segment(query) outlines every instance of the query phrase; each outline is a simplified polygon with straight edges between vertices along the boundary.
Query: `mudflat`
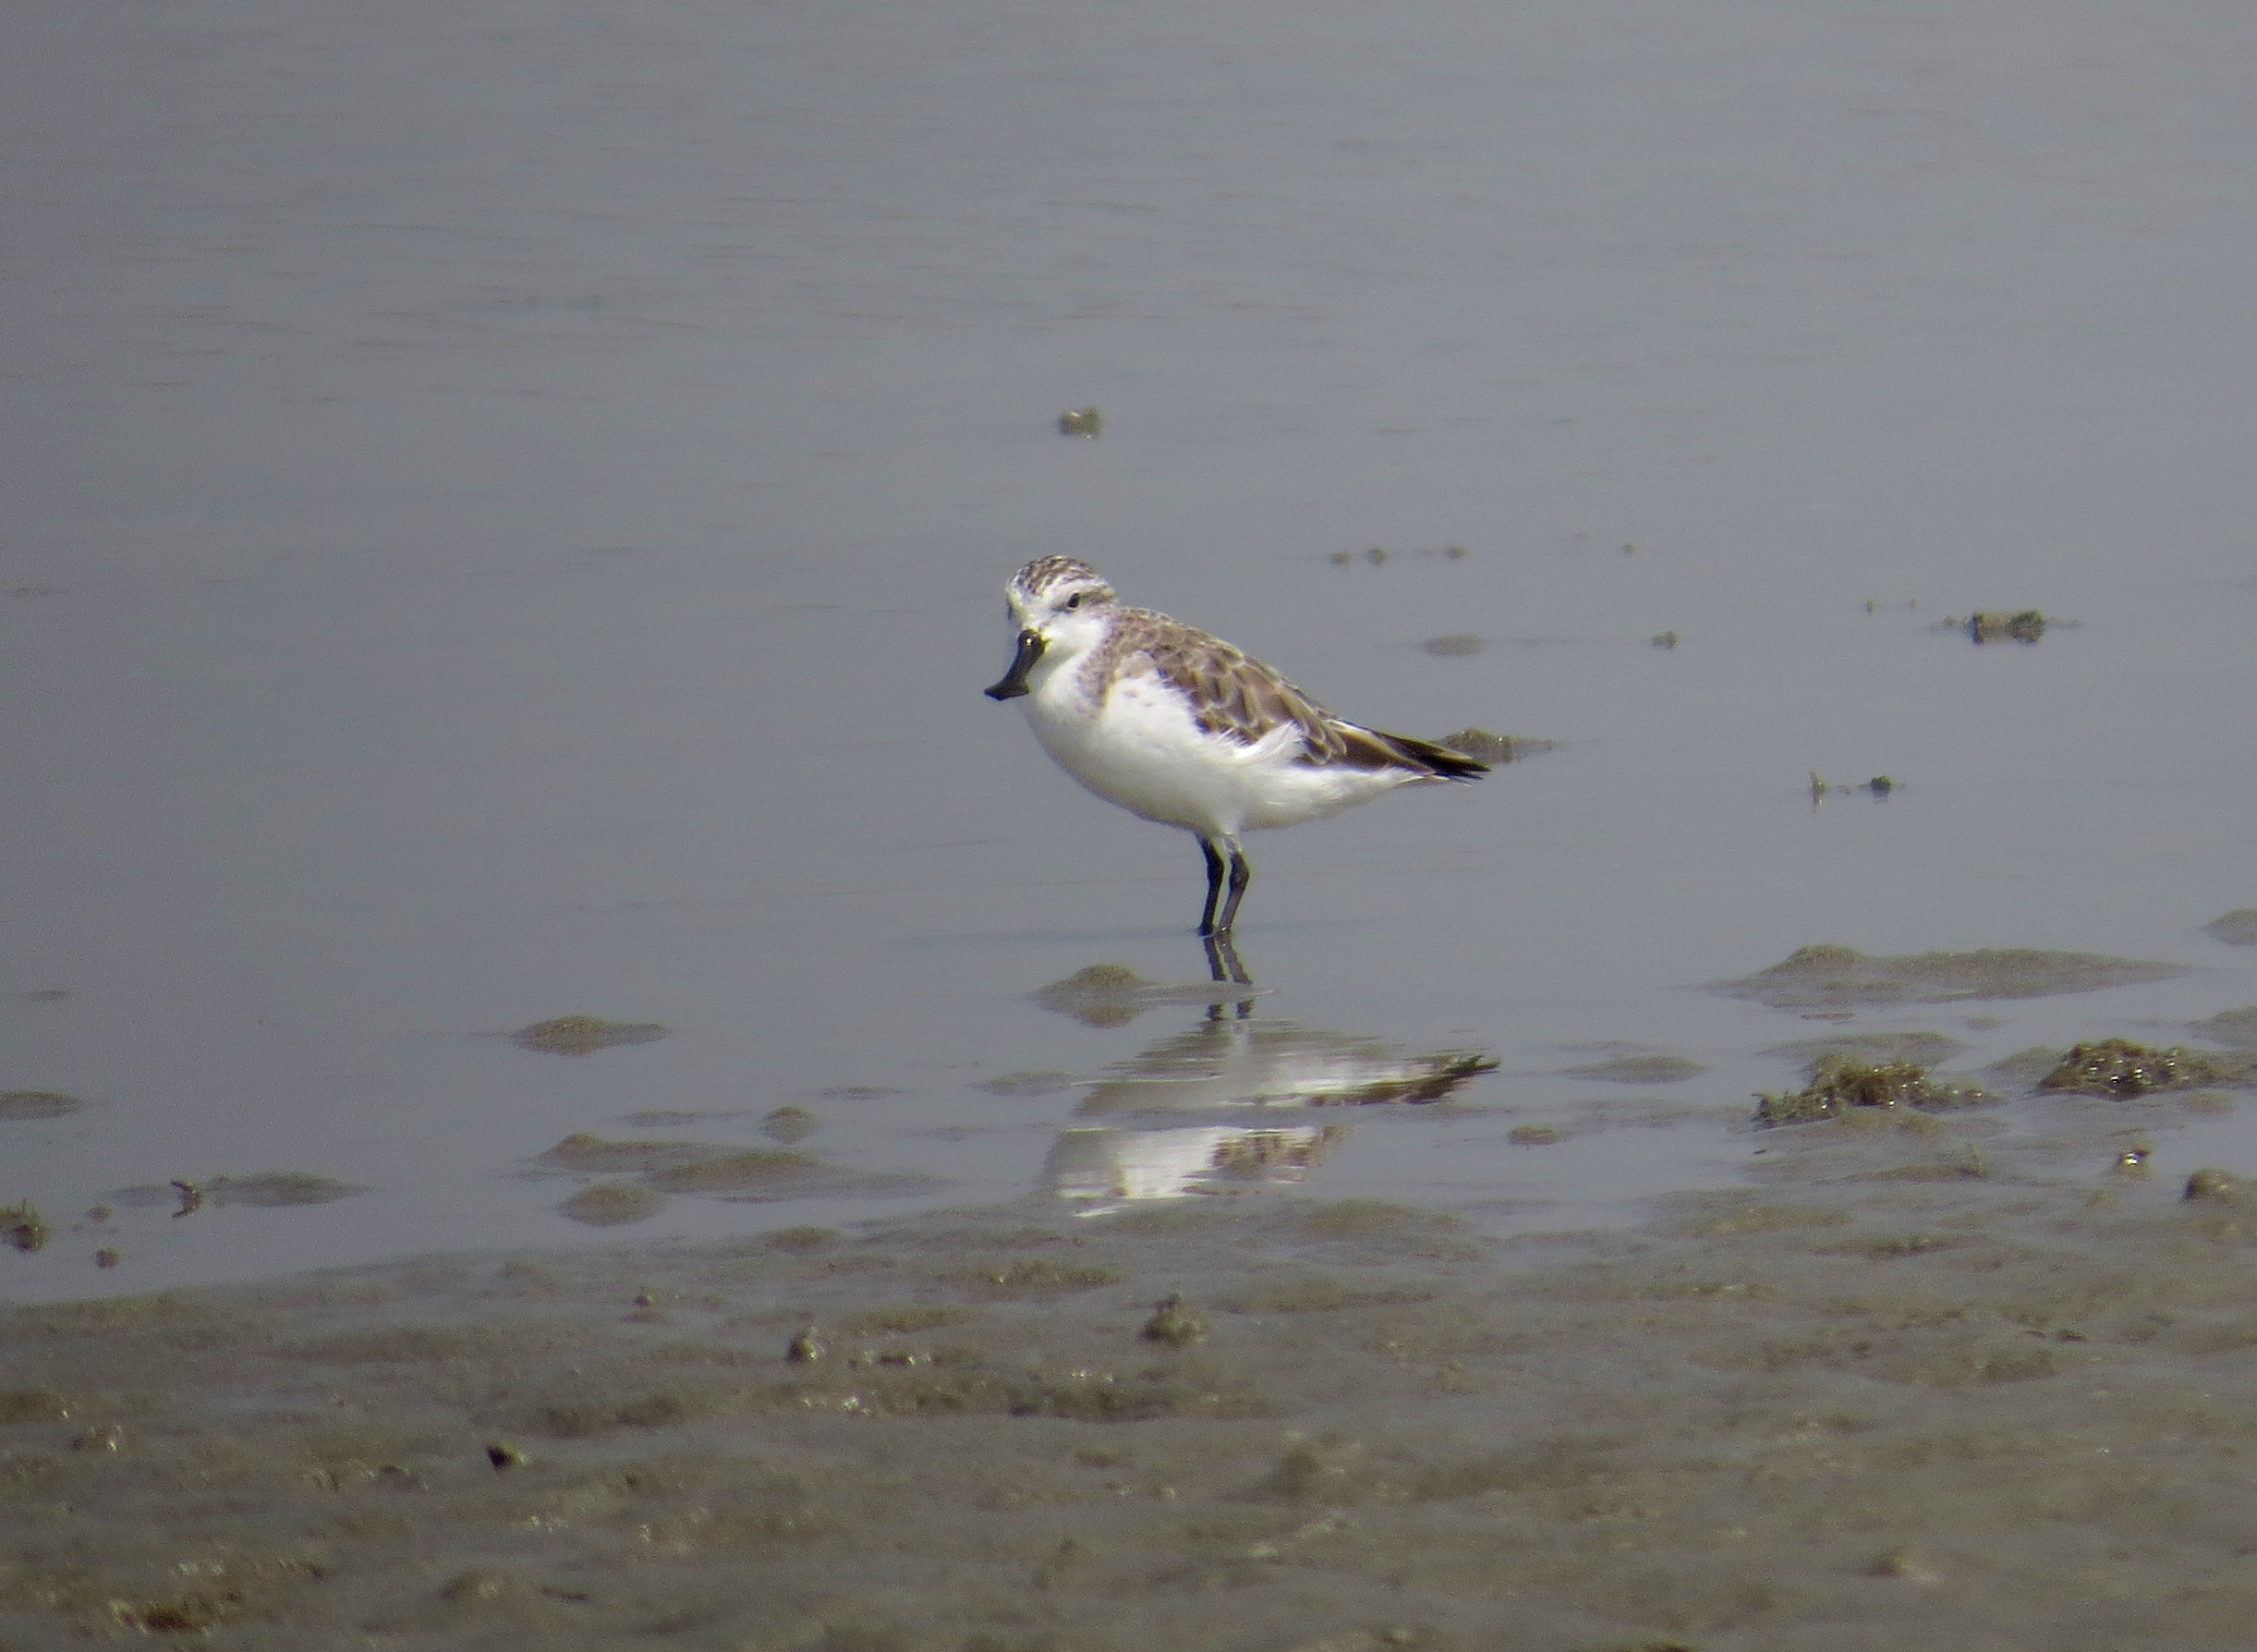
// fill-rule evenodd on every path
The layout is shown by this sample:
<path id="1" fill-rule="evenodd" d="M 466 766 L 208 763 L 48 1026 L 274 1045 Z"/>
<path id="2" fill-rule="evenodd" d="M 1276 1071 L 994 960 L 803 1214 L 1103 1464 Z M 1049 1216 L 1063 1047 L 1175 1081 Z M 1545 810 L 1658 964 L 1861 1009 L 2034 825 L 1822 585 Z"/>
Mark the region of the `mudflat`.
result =
<path id="1" fill-rule="evenodd" d="M 2062 1093 L 2035 1127 L 1986 1112 L 1854 1107 L 1816 1123 L 1755 1132 L 1749 1188 L 1668 1199 L 1645 1229 L 1489 1240 L 1450 1216 L 1380 1201 L 1275 1195 L 1197 1198 L 1078 1221 L 1035 1201 L 845 1232 L 801 1227 L 730 1244 L 428 1259 L 271 1283 L 19 1308 L 4 1321 L 0 1377 L 0 1646 L 21 1649 L 176 1635 L 217 1648 L 709 1646 L 779 1652 L 1056 1652 L 1141 1648 L 2108 1648 L 2243 1646 L 2256 1615 L 2257 1201 L 2229 1174 L 2171 1163 L 2169 1124 L 2234 1100 L 2200 1089 L 2125 1099 Z"/>

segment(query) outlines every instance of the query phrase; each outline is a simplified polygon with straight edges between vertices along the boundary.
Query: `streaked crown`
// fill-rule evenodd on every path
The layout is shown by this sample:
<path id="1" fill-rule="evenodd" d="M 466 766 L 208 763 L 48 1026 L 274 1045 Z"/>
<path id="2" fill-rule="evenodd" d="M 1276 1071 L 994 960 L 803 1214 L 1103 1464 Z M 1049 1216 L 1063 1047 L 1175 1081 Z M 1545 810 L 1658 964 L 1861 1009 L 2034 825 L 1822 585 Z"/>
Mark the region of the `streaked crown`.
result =
<path id="1" fill-rule="evenodd" d="M 1110 616 L 1117 611 L 1115 591 L 1091 565 L 1074 557 L 1056 555 L 1037 559 L 1020 570 L 1005 590 L 1013 623 L 1054 644 L 1065 644 L 1070 637 L 1078 638 L 1082 646 L 1093 646 L 1101 638 Z"/>
<path id="2" fill-rule="evenodd" d="M 1045 605 L 1053 595 L 1076 587 L 1093 591 L 1105 601 L 1115 601 L 1115 592 L 1093 566 L 1079 559 L 1063 555 L 1050 555 L 1035 560 L 1023 567 L 1012 580 L 1012 593 L 1030 606 Z"/>

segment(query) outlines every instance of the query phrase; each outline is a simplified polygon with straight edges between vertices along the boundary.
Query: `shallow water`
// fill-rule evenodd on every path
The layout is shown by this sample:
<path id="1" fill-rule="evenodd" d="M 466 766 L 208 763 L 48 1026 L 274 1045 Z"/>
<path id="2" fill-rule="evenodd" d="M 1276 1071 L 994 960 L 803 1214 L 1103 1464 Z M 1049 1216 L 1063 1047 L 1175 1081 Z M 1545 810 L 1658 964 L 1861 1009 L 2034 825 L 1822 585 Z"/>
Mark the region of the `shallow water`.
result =
<path id="1" fill-rule="evenodd" d="M 1470 725 L 1562 743 L 1471 788 L 1403 796 L 1250 846 L 1258 869 L 1239 940 L 1263 990 L 1250 1016 L 1366 1050 L 1496 1059 L 1439 1102 L 1299 1111 L 1234 1162 L 1324 1189 L 1442 1203 L 1499 1232 L 1622 1219 L 1648 1193 L 1734 1181 L 1752 1159 L 1748 1094 L 1797 1078 L 1779 1044 L 1843 1026 L 1948 1032 L 1962 1072 L 2027 1046 L 2124 1033 L 2154 1043 L 2257 998 L 2257 954 L 2202 927 L 2256 901 L 2252 482 L 2246 11 L 1983 4 L 1945 16 L 1837 6 L 1388 7 L 905 6 L 555 7 L 193 0 L 162 13 L 104 1 L 24 12 L 7 59 L 5 580 L 9 903 L 0 1088 L 82 1097 L 67 1115 L 0 1117 L 0 1203 L 30 1198 L 54 1231 L 36 1254 L 0 1253 L 0 1293 L 30 1300 L 240 1278 L 447 1247 L 596 1242 L 539 1157 L 575 1133 L 756 1148 L 775 1108 L 805 1109 L 829 1179 L 671 1197 L 635 1233 L 708 1236 L 1015 1196 L 1122 1157 L 1092 1129 L 1142 1129 L 1141 1164 L 1213 1169 L 1229 1117 L 1092 1121 L 1088 1088 L 992 1084 L 1030 1072 L 1110 1081 L 1210 1025 L 1195 1001 L 1093 1026 L 1031 996 L 1096 963 L 1195 979 L 1196 853 L 1078 792 L 979 690 L 1004 661 L 1000 582 L 1030 555 L 1070 549 L 1153 604 L 1242 642 L 1348 715 L 1426 736 Z M 2190 974 L 2071 996 L 1881 1006 L 1829 1023 L 1703 990 L 1818 942 L 1884 954 L 2026 945 L 2182 963 Z M 278 1170 L 367 1187 L 323 1204 L 181 1203 L 166 1187 Z M 579 1057 L 518 1047 L 511 1030 L 577 1012 L 668 1030 Z M 2157 1155 L 2257 1172 L 2257 1128 L 2232 1112 L 2192 1119 Z M 1568 1075 L 1618 1055 L 1680 1056 L 1705 1071 L 1662 1086 Z M 2040 640 L 1975 642 L 1945 620 L 2037 608 Z M 1095 403 L 1102 436 L 1062 438 L 1057 413 Z"/>
<path id="2" fill-rule="evenodd" d="M 2109 1652 L 2245 1646 L 2257 1596 L 2245 1476 L 2257 1387 L 2251 1186 L 2230 1176 L 2093 1175 L 2123 1106 L 2069 1099 L 2045 1140 L 1983 1116 L 1873 1111 L 1777 1134 L 1753 1186 L 1665 1200 L 1647 1227 L 1489 1240 L 1450 1215 L 1377 1200 L 1301 1196 L 1151 1202 L 1111 1222 L 1078 1222 L 1040 1203 L 688 1245 L 407 1260 L 242 1287 L 18 1307 L 0 1316 L 0 1437 L 7 1444 L 0 1631 L 12 1645 L 115 1644 L 192 1632 L 234 1648 L 606 1648 L 638 1643 L 742 1652 L 1104 1652 L 1164 1645 L 1233 1652 L 1876 1652 L 1910 1645 Z M 2191 1098 L 2139 1110 L 2163 1123 Z"/>

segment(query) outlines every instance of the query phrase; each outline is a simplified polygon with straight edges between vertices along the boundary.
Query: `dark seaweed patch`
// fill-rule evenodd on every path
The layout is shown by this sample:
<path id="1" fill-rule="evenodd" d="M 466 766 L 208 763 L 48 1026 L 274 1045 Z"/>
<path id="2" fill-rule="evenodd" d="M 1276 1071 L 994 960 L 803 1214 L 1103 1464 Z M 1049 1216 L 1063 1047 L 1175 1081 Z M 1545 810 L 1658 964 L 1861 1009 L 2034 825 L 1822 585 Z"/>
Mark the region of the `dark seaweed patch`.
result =
<path id="1" fill-rule="evenodd" d="M 668 1028 L 657 1023 L 634 1024 L 610 1021 L 592 1014 L 574 1014 L 525 1026 L 509 1035 L 512 1042 L 528 1051 L 570 1056 L 586 1056 L 608 1048 L 649 1042 L 665 1037 Z"/>
<path id="2" fill-rule="evenodd" d="M 2247 1080 L 2250 1064 L 2193 1053 L 2181 1047 L 2155 1050 L 2117 1038 L 2074 1045 L 2053 1069 L 2037 1081 L 2039 1089 L 2122 1098 L 2156 1091 Z"/>
<path id="3" fill-rule="evenodd" d="M 1756 1122 L 1767 1125 L 1801 1124 L 1837 1116 L 1850 1109 L 1902 1107 L 1925 1111 L 1944 1111 L 1987 1104 L 1997 1099 L 1975 1086 L 1941 1083 L 1930 1078 L 1924 1066 L 1908 1060 L 1867 1062 L 1845 1055 L 1826 1055 L 1813 1063 L 1806 1085 L 1800 1090 L 1777 1094 L 1758 1092 Z"/>

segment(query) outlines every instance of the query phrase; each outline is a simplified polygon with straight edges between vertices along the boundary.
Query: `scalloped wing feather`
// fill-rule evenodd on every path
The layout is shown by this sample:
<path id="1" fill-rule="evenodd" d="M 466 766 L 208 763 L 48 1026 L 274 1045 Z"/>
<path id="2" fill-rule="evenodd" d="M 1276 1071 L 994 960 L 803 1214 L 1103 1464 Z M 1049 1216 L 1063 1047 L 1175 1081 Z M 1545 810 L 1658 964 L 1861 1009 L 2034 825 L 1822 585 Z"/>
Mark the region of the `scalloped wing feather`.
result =
<path id="1" fill-rule="evenodd" d="M 1186 697 L 1199 728 L 1247 747 L 1278 751 L 1296 733 L 1304 748 L 1295 759 L 1308 766 L 1408 770 L 1422 778 L 1464 778 L 1486 768 L 1438 747 L 1375 731 L 1336 718 L 1275 670 L 1207 633 L 1147 610 L 1124 610 L 1116 617 L 1112 633 L 1088 666 L 1093 684 L 1103 685 L 1118 672 L 1133 674 L 1145 667 Z"/>

